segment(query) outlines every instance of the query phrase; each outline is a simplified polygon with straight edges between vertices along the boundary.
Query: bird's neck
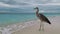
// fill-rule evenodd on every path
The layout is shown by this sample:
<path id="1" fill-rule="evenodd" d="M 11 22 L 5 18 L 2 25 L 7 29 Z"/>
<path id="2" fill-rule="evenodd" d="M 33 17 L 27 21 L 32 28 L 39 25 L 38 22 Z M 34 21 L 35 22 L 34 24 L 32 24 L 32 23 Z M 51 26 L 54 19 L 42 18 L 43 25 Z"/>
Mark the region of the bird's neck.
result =
<path id="1" fill-rule="evenodd" d="M 36 15 L 38 15 L 39 9 L 36 10 Z"/>

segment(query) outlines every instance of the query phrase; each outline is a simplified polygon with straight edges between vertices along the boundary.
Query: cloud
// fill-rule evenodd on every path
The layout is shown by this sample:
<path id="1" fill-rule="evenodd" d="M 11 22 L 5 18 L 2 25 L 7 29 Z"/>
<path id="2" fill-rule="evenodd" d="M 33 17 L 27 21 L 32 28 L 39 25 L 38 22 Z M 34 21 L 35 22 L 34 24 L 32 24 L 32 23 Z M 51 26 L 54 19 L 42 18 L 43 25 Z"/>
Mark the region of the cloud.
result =
<path id="1" fill-rule="evenodd" d="M 60 3 L 60 0 L 51 0 L 51 2 L 56 3 Z"/>
<path id="2" fill-rule="evenodd" d="M 0 8 L 1 6 L 4 7 L 16 7 L 14 8 L 19 7 L 18 5 L 14 5 L 6 4 L 2 2 L 0 2 Z"/>
<path id="3" fill-rule="evenodd" d="M 6 13 L 11 11 L 0 11 L 0 13 Z"/>
<path id="4" fill-rule="evenodd" d="M 60 5 L 60 3 L 48 3 L 44 4 L 37 4 L 40 5 L 45 5 L 43 6 L 48 5 Z"/>
<path id="5" fill-rule="evenodd" d="M 38 6 L 42 9 L 42 8 L 46 10 L 48 10 L 48 9 L 50 10 L 51 8 L 54 9 L 54 8 L 57 8 L 58 9 L 58 7 L 57 6 L 60 6 L 60 0 L 0 0 L 0 7 L 4 7 L 5 9 L 2 8 L 2 10 L 0 10 L 0 11 L 4 10 L 3 12 L 6 10 L 8 11 L 12 10 L 12 11 L 19 11 L 19 12 L 22 11 L 22 12 L 25 11 L 25 12 L 28 12 L 29 11 L 29 12 L 32 12 L 33 9 L 31 8 Z M 45 12 L 45 11 L 41 10 L 41 12 Z M 13 8 L 13 9 L 9 9 L 9 8 Z M 19 8 L 16 10 L 16 8 Z M 6 9 L 8 7 L 8 9 Z M 23 9 L 21 10 L 21 9 Z M 27 10 L 29 10 L 27 11 Z M 41 6 L 42 6 L 42 7 Z M 0 8 L 1 9 L 1 8 Z"/>
<path id="6" fill-rule="evenodd" d="M 42 6 L 51 5 L 60 5 L 60 4 L 59 2 L 58 4 L 59 0 L 28 0 L 30 1 L 26 0 L 1 0 L 4 2 L 0 2 L 0 6 L 9 7 L 19 7 L 17 8 L 22 7 L 30 7 L 42 5 Z M 55 2 L 56 2 L 56 3 L 55 4 Z"/>

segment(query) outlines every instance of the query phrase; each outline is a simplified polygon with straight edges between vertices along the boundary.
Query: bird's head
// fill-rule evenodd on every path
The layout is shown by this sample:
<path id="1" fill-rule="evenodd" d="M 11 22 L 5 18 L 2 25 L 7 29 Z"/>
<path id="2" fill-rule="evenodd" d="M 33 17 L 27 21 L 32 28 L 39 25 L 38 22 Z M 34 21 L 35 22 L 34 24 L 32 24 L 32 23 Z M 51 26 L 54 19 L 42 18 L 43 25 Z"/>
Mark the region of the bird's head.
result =
<path id="1" fill-rule="evenodd" d="M 39 8 L 37 7 L 33 8 L 37 11 L 39 11 Z"/>
<path id="2" fill-rule="evenodd" d="M 38 9 L 38 7 L 33 8 L 36 9 Z"/>

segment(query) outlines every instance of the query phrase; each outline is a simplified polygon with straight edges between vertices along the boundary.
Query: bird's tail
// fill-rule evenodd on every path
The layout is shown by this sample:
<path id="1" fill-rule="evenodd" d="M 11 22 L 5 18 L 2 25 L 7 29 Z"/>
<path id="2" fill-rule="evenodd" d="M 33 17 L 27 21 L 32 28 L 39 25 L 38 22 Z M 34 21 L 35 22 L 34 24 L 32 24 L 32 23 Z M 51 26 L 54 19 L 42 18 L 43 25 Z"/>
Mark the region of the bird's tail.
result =
<path id="1" fill-rule="evenodd" d="M 52 24 L 50 23 L 52 22 L 48 21 L 49 24 Z"/>
<path id="2" fill-rule="evenodd" d="M 51 24 L 50 21 L 49 24 Z"/>

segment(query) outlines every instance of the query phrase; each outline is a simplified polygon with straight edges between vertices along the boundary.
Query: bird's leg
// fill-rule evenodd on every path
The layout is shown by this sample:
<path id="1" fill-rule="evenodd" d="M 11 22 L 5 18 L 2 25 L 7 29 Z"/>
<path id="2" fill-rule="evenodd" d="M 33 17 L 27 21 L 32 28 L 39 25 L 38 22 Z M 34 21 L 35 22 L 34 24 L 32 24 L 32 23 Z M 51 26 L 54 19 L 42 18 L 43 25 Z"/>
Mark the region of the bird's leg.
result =
<path id="1" fill-rule="evenodd" d="M 44 32 L 44 23 L 42 23 L 42 29 Z"/>
<path id="2" fill-rule="evenodd" d="M 39 32 L 41 30 L 42 26 L 42 21 L 40 24 Z"/>
<path id="3" fill-rule="evenodd" d="M 41 20 L 39 31 L 42 30 L 44 31 L 44 24 Z"/>

